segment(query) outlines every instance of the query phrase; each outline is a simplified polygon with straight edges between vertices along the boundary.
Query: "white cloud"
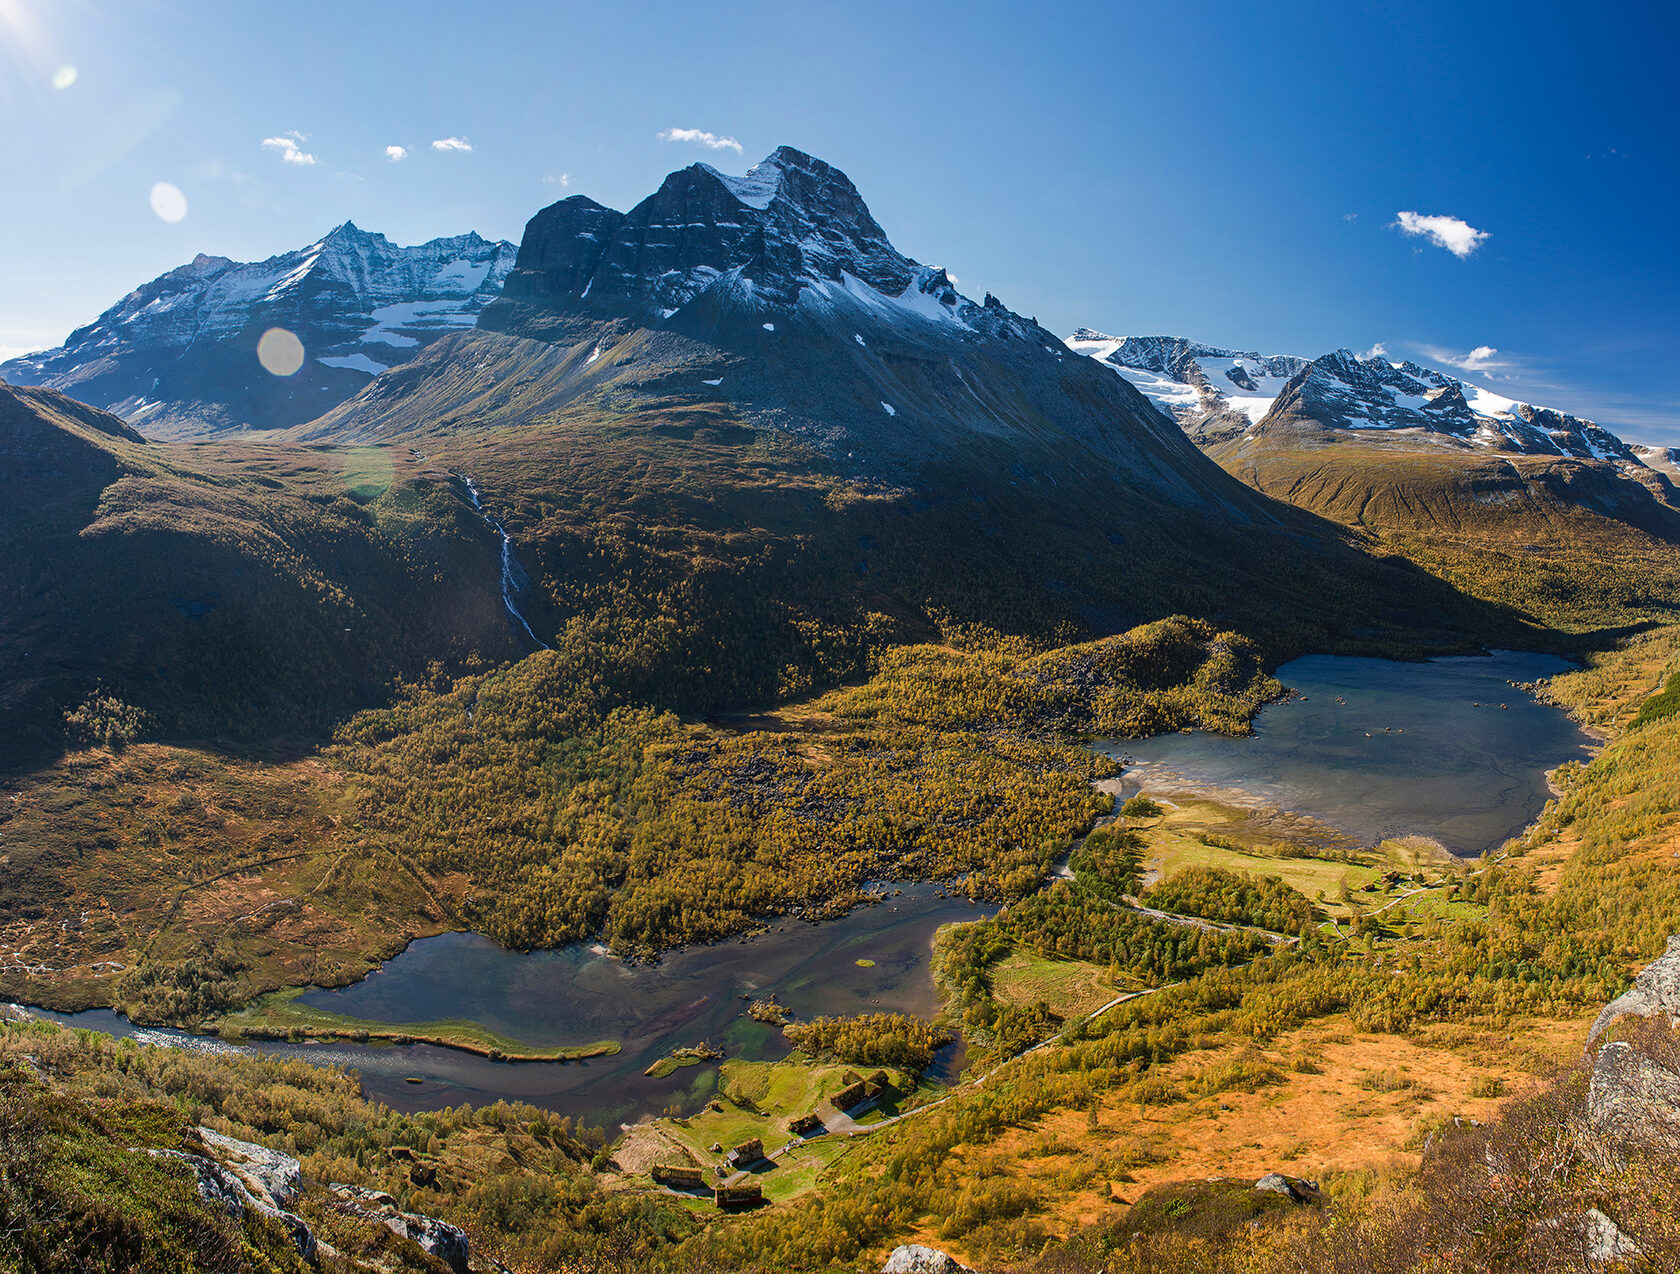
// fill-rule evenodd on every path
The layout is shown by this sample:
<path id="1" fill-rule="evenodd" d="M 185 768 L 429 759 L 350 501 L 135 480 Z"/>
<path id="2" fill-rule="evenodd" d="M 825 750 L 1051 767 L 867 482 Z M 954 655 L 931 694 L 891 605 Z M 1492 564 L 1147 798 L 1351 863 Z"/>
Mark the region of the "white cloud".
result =
<path id="1" fill-rule="evenodd" d="M 1488 232 L 1475 229 L 1459 218 L 1440 215 L 1423 215 L 1410 211 L 1400 211 L 1393 225 L 1405 234 L 1424 238 L 1463 259 L 1472 254 L 1478 246 L 1490 237 Z"/>
<path id="2" fill-rule="evenodd" d="M 1359 356 L 1362 360 L 1369 360 L 1373 358 L 1386 357 L 1388 353 L 1386 346 L 1381 342 L 1376 342 L 1368 349 L 1362 352 Z"/>
<path id="3" fill-rule="evenodd" d="M 262 147 L 276 151 L 285 163 L 301 166 L 313 166 L 317 162 L 313 154 L 301 150 L 301 144 L 307 138 L 299 132 L 294 131 L 265 139 L 261 143 Z"/>
<path id="4" fill-rule="evenodd" d="M 732 149 L 738 154 L 742 153 L 742 145 L 732 137 L 718 135 L 708 131 L 686 128 L 669 128 L 658 133 L 658 139 L 667 142 L 691 143 L 713 150 Z"/>
<path id="5" fill-rule="evenodd" d="M 464 137 L 452 136 L 445 138 L 433 140 L 431 144 L 432 149 L 442 152 L 471 152 L 474 148 Z"/>
<path id="6" fill-rule="evenodd" d="M 405 147 L 398 145 L 385 146 L 384 152 L 389 162 L 395 163 L 400 162 L 408 157 L 408 152 Z"/>
<path id="7" fill-rule="evenodd" d="M 1517 365 L 1510 357 L 1500 357 L 1500 351 L 1493 346 L 1479 345 L 1466 353 L 1431 345 L 1416 345 L 1415 349 L 1431 362 L 1443 364 L 1468 373 L 1480 373 L 1486 375 L 1514 369 Z"/>
<path id="8" fill-rule="evenodd" d="M 569 173 L 561 173 L 558 175 L 547 175 L 541 179 L 546 184 L 557 185 L 563 188 L 568 188 L 572 182 Z"/>
<path id="9" fill-rule="evenodd" d="M 1343 214 L 1342 219 L 1346 222 L 1356 222 L 1358 217 L 1358 212 L 1351 212 L 1349 213 Z"/>

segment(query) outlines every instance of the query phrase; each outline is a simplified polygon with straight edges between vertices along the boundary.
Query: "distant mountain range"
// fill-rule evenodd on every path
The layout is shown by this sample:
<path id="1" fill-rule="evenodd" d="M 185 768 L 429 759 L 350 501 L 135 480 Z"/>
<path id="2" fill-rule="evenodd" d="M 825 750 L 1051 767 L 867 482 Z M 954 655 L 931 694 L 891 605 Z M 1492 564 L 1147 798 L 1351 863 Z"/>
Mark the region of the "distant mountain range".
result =
<path id="1" fill-rule="evenodd" d="M 405 248 L 347 222 L 308 246 L 253 264 L 204 255 L 137 288 L 57 348 L 0 363 L 0 376 L 11 383 L 54 388 L 122 416 L 151 437 L 197 437 L 235 429 L 286 427 L 314 418 L 359 390 L 374 376 L 407 360 L 437 336 L 472 326 L 482 308 L 497 296 L 513 261 L 514 246 L 469 233 Z M 303 364 L 293 375 L 271 375 L 256 360 L 257 341 L 271 328 L 284 328 L 303 345 Z"/>
<path id="2" fill-rule="evenodd" d="M 1289 420 L 1328 429 L 1414 431 L 1448 442 L 1460 442 L 1500 452 L 1644 465 L 1639 451 L 1596 423 L 1556 410 L 1514 400 L 1411 361 L 1393 362 L 1381 356 L 1361 358 L 1345 348 L 1311 359 L 1217 348 L 1177 337 L 1116 337 L 1082 328 L 1067 338 L 1068 346 L 1111 367 L 1169 413 L 1199 442 L 1212 443 L 1251 434 L 1267 423 Z"/>
<path id="3" fill-rule="evenodd" d="M 1506 599 L 1547 624 L 1567 626 L 1668 607 L 1680 580 L 1680 470 L 1673 450 L 1633 446 L 1593 421 L 1509 398 L 1437 370 L 1339 350 L 1313 359 L 1209 346 L 1178 337 L 1117 337 L 1082 328 L 1067 343 L 1140 390 L 1223 468 L 1259 491 L 1336 521 L 1483 596 Z"/>

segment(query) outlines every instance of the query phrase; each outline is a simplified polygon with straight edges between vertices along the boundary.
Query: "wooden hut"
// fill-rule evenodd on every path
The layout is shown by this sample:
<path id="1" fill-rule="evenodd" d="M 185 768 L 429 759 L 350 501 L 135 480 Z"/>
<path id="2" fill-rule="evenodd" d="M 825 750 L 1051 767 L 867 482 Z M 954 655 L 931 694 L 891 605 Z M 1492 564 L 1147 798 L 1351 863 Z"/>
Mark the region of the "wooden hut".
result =
<path id="1" fill-rule="evenodd" d="M 866 1084 L 862 1079 L 849 1085 L 836 1094 L 832 1100 L 836 1109 L 845 1112 L 857 1106 L 867 1099 Z"/>
<path id="2" fill-rule="evenodd" d="M 688 1165 L 656 1164 L 650 1169 L 650 1175 L 656 1183 L 677 1188 L 692 1188 L 704 1186 L 705 1182 L 704 1168 Z"/>
<path id="3" fill-rule="evenodd" d="M 764 1158 L 764 1151 L 761 1139 L 752 1138 L 734 1147 L 726 1156 L 726 1161 L 730 1167 L 740 1170 L 758 1162 Z"/>
<path id="4" fill-rule="evenodd" d="M 737 1208 L 757 1205 L 763 1202 L 763 1193 L 762 1186 L 754 1181 L 719 1184 L 714 1191 L 715 1205 L 720 1208 Z"/>

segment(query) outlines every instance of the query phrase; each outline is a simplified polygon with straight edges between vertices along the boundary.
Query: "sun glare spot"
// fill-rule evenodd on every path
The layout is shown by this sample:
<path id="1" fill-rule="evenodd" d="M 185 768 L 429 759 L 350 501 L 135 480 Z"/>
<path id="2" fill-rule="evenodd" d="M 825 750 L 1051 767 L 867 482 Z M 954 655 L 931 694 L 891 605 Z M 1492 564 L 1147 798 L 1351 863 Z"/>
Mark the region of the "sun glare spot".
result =
<path id="1" fill-rule="evenodd" d="M 152 188 L 150 194 L 150 205 L 155 214 L 162 220 L 169 223 L 178 223 L 184 219 L 188 211 L 188 205 L 185 195 L 177 186 L 167 182 L 158 182 Z"/>
<path id="2" fill-rule="evenodd" d="M 76 83 L 78 76 L 78 69 L 71 65 L 62 65 L 53 73 L 51 81 L 53 88 L 61 91 L 69 88 Z"/>
<path id="3" fill-rule="evenodd" d="M 264 369 L 276 376 L 284 377 L 292 375 L 301 368 L 305 355 L 304 347 L 296 335 L 284 328 L 271 328 L 260 338 L 257 348 L 257 356 Z"/>

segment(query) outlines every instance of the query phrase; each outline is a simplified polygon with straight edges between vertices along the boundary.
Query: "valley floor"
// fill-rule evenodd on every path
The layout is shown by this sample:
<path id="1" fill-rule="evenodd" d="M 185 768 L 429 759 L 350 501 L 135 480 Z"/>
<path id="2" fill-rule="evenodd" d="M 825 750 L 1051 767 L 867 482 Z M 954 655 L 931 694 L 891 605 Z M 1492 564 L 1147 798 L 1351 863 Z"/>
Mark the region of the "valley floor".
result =
<path id="1" fill-rule="evenodd" d="M 1417 1169 L 1474 1135 L 1492 1135 L 1578 1058 L 1586 1024 L 1680 923 L 1680 887 L 1671 860 L 1680 840 L 1680 718 L 1657 692 L 1680 666 L 1680 629 L 1635 640 L 1544 687 L 1608 740 L 1598 758 L 1555 775 L 1558 794 L 1529 833 L 1484 860 L 1461 865 L 1410 841 L 1363 849 L 1304 821 L 1181 791 L 1084 814 L 1089 835 L 1046 844 L 1038 876 L 1066 856 L 1060 879 L 942 937 L 936 962 L 951 1020 L 968 1037 L 968 1082 L 940 1093 L 900 1066 L 874 1104 L 833 1111 L 838 1091 L 881 1063 L 893 1022 L 820 1036 L 841 1052 L 721 1066 L 713 1097 L 617 1136 L 514 1105 L 406 1116 L 363 1102 L 351 1081 L 300 1063 L 179 1054 L 26 1023 L 0 1031 L 15 1093 L 147 1101 L 300 1156 L 305 1179 L 384 1190 L 402 1207 L 459 1223 L 481 1253 L 519 1269 L 872 1269 L 894 1244 L 920 1238 L 989 1271 L 1207 1268 L 1235 1243 L 1186 1184 L 1276 1172 L 1318 1182 L 1333 1207 L 1363 1226 L 1428 1185 Z M 328 904 L 375 933 L 403 887 L 448 900 L 446 876 L 335 872 L 392 851 L 365 831 L 350 839 L 325 786 L 256 779 L 160 748 L 68 760 L 66 794 L 47 808 L 43 788 L 11 793 L 42 845 L 152 845 L 153 875 L 107 886 L 88 895 L 141 900 L 111 913 L 204 916 L 193 895 L 226 879 L 248 881 L 206 925 L 263 905 L 249 886 L 289 851 L 313 871 L 303 917 Z M 121 976 L 127 1000 L 216 1017 L 248 997 L 251 967 L 207 944 L 177 965 L 181 978 Z M 777 1157 L 752 1173 L 770 1204 L 727 1219 L 707 1199 L 656 1189 L 645 1175 L 657 1164 L 685 1161 L 707 1174 L 726 1148 L 753 1136 Z M 857 700 L 879 688 L 830 699 L 814 733 L 757 732 L 797 758 L 817 746 L 843 756 Z M 61 927 L 57 959 L 133 952 L 133 923 Z M 811 1111 L 827 1113 L 831 1134 L 798 1145 L 786 1125 Z M 1316 1244 L 1307 1213 L 1256 1232 Z M 148 827 L 218 828 L 183 840 Z M 1519 1243 L 1487 1264 L 1511 1269 Z"/>

